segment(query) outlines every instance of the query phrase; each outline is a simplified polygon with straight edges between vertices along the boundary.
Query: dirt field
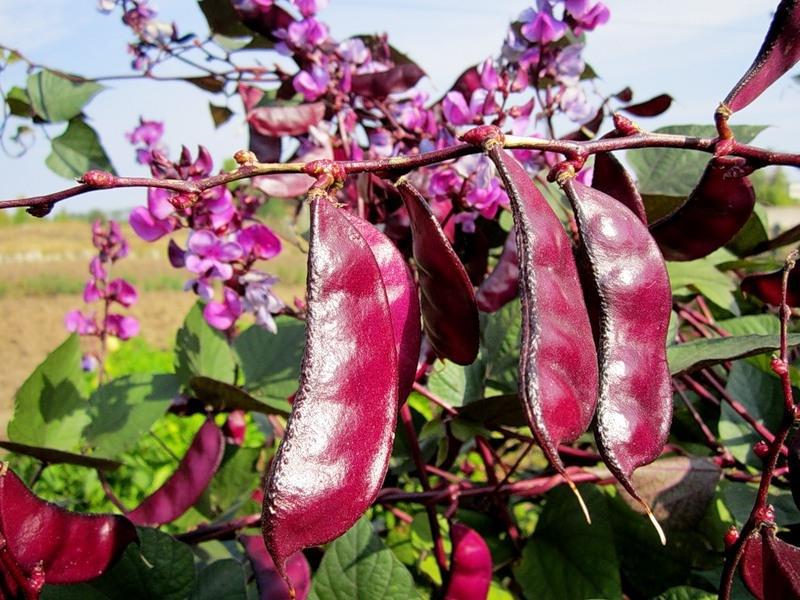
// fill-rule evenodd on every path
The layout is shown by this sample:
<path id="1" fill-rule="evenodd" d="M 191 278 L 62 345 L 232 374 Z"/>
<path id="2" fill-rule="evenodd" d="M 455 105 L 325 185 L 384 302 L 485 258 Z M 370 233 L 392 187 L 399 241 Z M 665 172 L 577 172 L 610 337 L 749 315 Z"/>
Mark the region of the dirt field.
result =
<path id="1" fill-rule="evenodd" d="M 92 255 L 90 224 L 78 221 L 62 222 L 35 221 L 20 225 L 0 227 L 0 361 L 3 367 L 0 371 L 0 439 L 5 437 L 6 425 L 11 414 L 14 393 L 37 364 L 64 339 L 67 333 L 63 325 L 64 313 L 75 308 L 83 308 L 82 291 L 88 275 L 88 262 Z M 141 336 L 156 349 L 169 349 L 172 345 L 177 330 L 196 297 L 182 290 L 187 272 L 172 268 L 166 260 L 166 241 L 150 244 L 141 241 L 126 227 L 124 231 L 131 245 L 131 255 L 113 268 L 112 277 L 126 277 L 136 285 L 139 291 L 140 300 L 129 312 L 141 320 Z M 278 288 L 278 294 L 287 302 L 291 302 L 293 295 L 303 293 L 303 254 L 286 244 L 284 254 L 264 266 L 285 280 Z"/>

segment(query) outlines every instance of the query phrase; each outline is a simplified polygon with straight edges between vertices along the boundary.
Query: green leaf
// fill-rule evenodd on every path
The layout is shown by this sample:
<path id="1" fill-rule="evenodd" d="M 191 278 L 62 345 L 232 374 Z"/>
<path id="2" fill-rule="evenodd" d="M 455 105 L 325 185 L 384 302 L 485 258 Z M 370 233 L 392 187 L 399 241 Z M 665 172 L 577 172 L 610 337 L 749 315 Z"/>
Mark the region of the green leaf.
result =
<path id="1" fill-rule="evenodd" d="M 710 256 L 698 260 L 683 262 L 666 262 L 673 294 L 678 294 L 690 292 L 698 292 L 716 305 L 734 314 L 738 314 L 738 309 L 733 292 L 737 288 L 732 279 L 717 269 L 715 265 L 715 259 Z"/>
<path id="2" fill-rule="evenodd" d="M 229 411 L 237 409 L 265 414 L 275 414 L 287 417 L 291 411 L 291 405 L 285 400 L 266 399 L 263 403 L 236 386 L 205 377 L 192 377 L 189 382 L 189 386 L 198 398 L 206 404 L 216 409 Z"/>
<path id="3" fill-rule="evenodd" d="M 30 100 L 27 93 L 24 89 L 14 85 L 8 92 L 5 99 L 11 114 L 16 116 L 25 117 L 30 117 L 32 114 L 32 108 L 30 104 Z"/>
<path id="4" fill-rule="evenodd" d="M 583 600 L 587 598 L 622 598 L 622 593 L 617 556 L 605 497 L 595 486 L 583 485 L 579 487 L 592 517 L 592 525 L 587 524 L 574 496 L 564 485 L 547 493 L 545 506 L 532 537 L 523 548 L 521 562 L 512 570 L 526 597 L 530 600 Z"/>
<path id="5" fill-rule="evenodd" d="M 52 151 L 45 161 L 46 165 L 55 173 L 63 177 L 74 179 L 79 177 L 89 170 L 96 169 L 113 172 L 114 170 L 95 130 L 78 118 L 71 120 L 65 132 L 61 135 L 53 139 L 51 143 Z"/>
<path id="6" fill-rule="evenodd" d="M 205 17 L 211 32 L 215 34 L 219 34 L 228 37 L 250 37 L 254 32 L 241 23 L 234 10 L 230 0 L 199 0 L 199 5 Z"/>
<path id="7" fill-rule="evenodd" d="M 733 364 L 725 388 L 731 396 L 744 406 L 749 414 L 768 429 L 774 431 L 782 420 L 784 409 L 782 385 L 777 376 L 769 374 L 746 362 L 740 361 Z M 736 459 L 757 469 L 763 467 L 763 462 L 752 450 L 752 445 L 763 439 L 731 407 L 728 402 L 722 402 L 718 430 L 721 443 L 728 448 Z"/>
<path id="8" fill-rule="evenodd" d="M 726 506 L 736 521 L 737 526 L 741 527 L 748 519 L 756 500 L 758 492 L 758 484 L 727 481 L 722 481 L 721 486 L 722 494 Z M 783 526 L 788 526 L 800 522 L 800 514 L 793 500 L 791 492 L 771 486 L 767 503 L 773 507 L 775 512 L 775 521 Z"/>
<path id="9" fill-rule="evenodd" d="M 628 151 L 625 157 L 636 173 L 639 188 L 642 194 L 654 194 L 666 196 L 678 196 L 686 198 L 697 184 L 710 157 L 705 153 L 669 148 L 648 148 Z M 695 137 L 715 137 L 717 133 L 715 127 L 710 125 L 676 125 L 658 128 L 654 133 L 674 134 Z M 731 127 L 738 142 L 746 143 L 751 141 L 767 126 L 740 125 Z"/>
<path id="10" fill-rule="evenodd" d="M 748 220 L 739 232 L 724 246 L 738 257 L 744 257 L 758 252 L 759 247 L 767 242 L 769 238 L 769 230 L 767 213 L 765 208 L 761 205 L 757 203 L 754 208 L 754 212 L 750 216 Z"/>
<path id="11" fill-rule="evenodd" d="M 83 376 L 80 365 L 81 353 L 78 335 L 72 334 L 40 364 L 23 384 L 16 394 L 14 415 L 8 426 L 8 437 L 12 441 L 33 446 L 41 446 L 59 450 L 73 450 L 79 445 L 82 431 L 89 421 L 86 401 L 82 394 Z"/>
<path id="12" fill-rule="evenodd" d="M 79 115 L 87 103 L 98 93 L 105 88 L 97 83 L 87 81 L 81 82 L 76 82 L 47 70 L 43 70 L 29 76 L 27 82 L 27 91 L 32 106 L 37 115 L 46 121 L 53 122 L 67 121 Z"/>
<path id="13" fill-rule="evenodd" d="M 84 584 L 45 586 L 42 596 L 42 600 L 128 600 L 143 598 L 165 600 L 183 600 L 190 598 L 195 586 L 196 577 L 191 550 L 188 546 L 155 529 L 137 528 L 141 545 L 133 543 L 128 546 L 120 559 L 113 567 L 98 578 Z"/>
<path id="14" fill-rule="evenodd" d="M 429 376 L 427 387 L 434 394 L 438 396 L 454 407 L 459 407 L 465 405 L 465 396 L 467 377 L 466 372 L 466 368 L 449 361 L 445 360 L 435 365 Z"/>
<path id="15" fill-rule="evenodd" d="M 482 423 L 491 427 L 500 425 L 516 427 L 522 427 L 527 425 L 527 419 L 520 400 L 517 394 L 507 394 L 507 395 L 487 397 L 468 404 L 459 412 L 459 417 L 478 423 Z"/>
<path id="16" fill-rule="evenodd" d="M 654 600 L 714 600 L 718 597 L 716 594 L 697 588 L 686 586 L 678 586 L 670 589 L 655 598 Z"/>
<path id="17" fill-rule="evenodd" d="M 379 598 L 383 600 L 407 600 L 419 597 L 411 574 L 390 549 L 388 549 L 373 531 L 370 522 L 366 517 L 362 517 L 347 533 L 330 544 L 327 548 L 312 582 L 310 600 L 371 600 Z"/>
<path id="18" fill-rule="evenodd" d="M 191 378 L 195 376 L 203 376 L 226 382 L 234 382 L 236 363 L 233 353 L 223 333 L 209 325 L 203 317 L 201 304 L 197 303 L 190 310 L 183 325 L 176 335 L 175 371 L 181 384 L 188 384 Z"/>
<path id="19" fill-rule="evenodd" d="M 289 317 L 276 317 L 277 334 L 273 334 L 257 326 L 253 326 L 244 331 L 234 342 L 234 350 L 244 373 L 244 389 L 259 399 L 284 401 L 296 391 L 305 339 L 305 323 Z"/>
<path id="20" fill-rule="evenodd" d="M 241 564 L 237 560 L 231 559 L 224 559 L 213 562 L 198 573 L 196 588 L 191 596 L 191 600 L 246 600 L 247 596 L 244 571 Z"/>
<path id="21" fill-rule="evenodd" d="M 683 196 L 670 196 L 655 194 L 643 194 L 642 198 L 645 208 L 648 223 L 652 225 L 657 221 L 668 216 L 677 210 L 685 202 L 687 198 Z"/>
<path id="22" fill-rule="evenodd" d="M 515 300 L 487 317 L 482 337 L 482 361 L 486 386 L 501 393 L 508 394 L 517 392 L 518 383 L 519 351 L 521 325 L 521 312 L 519 300 Z"/>
<path id="23" fill-rule="evenodd" d="M 108 457 L 115 457 L 136 445 L 140 438 L 148 432 L 157 419 L 164 415 L 180 388 L 177 377 L 170 374 L 135 374 L 113 380 L 99 387 L 89 399 L 89 412 L 91 420 L 84 433 L 85 439 L 94 446 L 97 454 Z"/>
<path id="24" fill-rule="evenodd" d="M 780 347 L 779 335 L 748 335 L 745 336 L 703 339 L 675 345 L 668 347 L 667 356 L 671 374 L 675 376 L 695 369 L 720 363 L 726 361 L 776 350 Z M 787 341 L 789 346 L 795 346 L 800 344 L 800 334 L 789 334 Z"/>
<path id="25" fill-rule="evenodd" d="M 252 491 L 259 486 L 259 474 L 255 464 L 261 452 L 260 448 L 242 447 L 227 445 L 221 465 L 210 483 L 207 491 L 211 506 L 217 514 L 231 509 L 236 502 L 248 499 Z"/>

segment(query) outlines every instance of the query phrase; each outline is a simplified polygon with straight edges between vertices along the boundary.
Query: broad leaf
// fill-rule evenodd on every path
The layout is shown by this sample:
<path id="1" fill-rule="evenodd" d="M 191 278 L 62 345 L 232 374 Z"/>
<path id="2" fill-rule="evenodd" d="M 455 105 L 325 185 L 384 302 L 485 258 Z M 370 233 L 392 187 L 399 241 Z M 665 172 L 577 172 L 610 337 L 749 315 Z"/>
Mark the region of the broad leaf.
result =
<path id="1" fill-rule="evenodd" d="M 734 359 L 776 350 L 780 347 L 779 335 L 748 335 L 745 336 L 703 339 L 671 346 L 667 350 L 668 359 L 671 374 L 675 376 L 692 370 Z M 789 334 L 788 339 L 789 346 L 795 346 L 800 344 L 800 334 Z"/>
<path id="2" fill-rule="evenodd" d="M 199 400 L 205 405 L 220 411 L 242 410 L 267 414 L 289 415 L 291 407 L 287 401 L 267 398 L 264 402 L 258 400 L 243 390 L 236 386 L 205 377 L 192 377 L 189 382 L 190 387 Z"/>
<path id="3" fill-rule="evenodd" d="M 189 312 L 182 327 L 177 333 L 176 342 L 175 371 L 178 378 L 182 384 L 187 384 L 193 376 L 204 376 L 226 382 L 234 382 L 236 364 L 233 353 L 223 333 L 211 327 L 203 318 L 201 306 L 198 302 Z"/>
<path id="4" fill-rule="evenodd" d="M 591 525 L 587 524 L 570 491 L 565 485 L 548 493 L 544 510 L 540 516 L 533 536 L 524 547 L 521 560 L 514 569 L 514 574 L 528 600 L 583 600 L 587 598 L 622 598 L 619 568 L 605 497 L 596 487 L 584 485 L 580 489 L 593 521 Z"/>
<path id="5" fill-rule="evenodd" d="M 95 130 L 78 117 L 70 121 L 66 131 L 51 141 L 52 151 L 45 161 L 46 165 L 55 173 L 63 177 L 73 179 L 80 177 L 87 171 L 95 169 L 114 172 L 113 167 L 105 151 Z"/>
<path id="6" fill-rule="evenodd" d="M 678 586 L 670 589 L 655 598 L 654 600 L 714 600 L 718 597 L 717 595 L 707 591 L 687 586 Z"/>
<path id="7" fill-rule="evenodd" d="M 774 374 L 768 374 L 746 362 L 741 361 L 733 364 L 726 385 L 727 392 L 746 408 L 749 414 L 768 429 L 772 431 L 776 430 L 781 421 L 784 411 L 783 394 L 781 382 Z M 763 462 L 753 451 L 752 446 L 763 438 L 730 407 L 727 402 L 722 402 L 718 429 L 720 442 L 729 449 L 736 459 L 757 469 L 762 467 Z"/>
<path id="8" fill-rule="evenodd" d="M 277 317 L 278 334 L 273 334 L 257 326 L 250 327 L 239 336 L 234 343 L 234 351 L 243 370 L 245 390 L 259 399 L 278 401 L 284 401 L 296 391 L 305 338 L 305 323 L 289 317 Z"/>
<path id="9" fill-rule="evenodd" d="M 407 600 L 418 597 L 411 574 L 392 552 L 383 543 L 373 531 L 370 522 L 366 517 L 362 517 L 347 533 L 329 545 L 312 582 L 310 600 L 371 600 L 377 598 L 384 600 Z"/>
<path id="10" fill-rule="evenodd" d="M 242 24 L 233 8 L 232 3 L 228 0 L 199 0 L 199 5 L 206 19 L 211 33 L 218 34 L 228 37 L 251 37 L 254 33 L 243 24 Z"/>
<path id="11" fill-rule="evenodd" d="M 737 256 L 742 257 L 748 256 L 757 252 L 759 248 L 769 241 L 769 230 L 767 213 L 764 207 L 756 203 L 754 210 L 749 219 L 738 233 L 726 244 L 726 248 L 732 252 Z"/>
<path id="12" fill-rule="evenodd" d="M 521 323 L 521 313 L 519 299 L 507 304 L 500 310 L 487 316 L 482 338 L 483 346 L 480 358 L 484 368 L 486 387 L 501 393 L 509 394 L 517 391 L 518 381 L 520 335 Z"/>
<path id="13" fill-rule="evenodd" d="M 14 415 L 8 426 L 9 440 L 19 443 L 61 450 L 73 450 L 78 446 L 82 431 L 89 421 L 86 400 L 82 397 L 83 376 L 80 366 L 81 353 L 78 335 L 73 334 L 46 358 L 34 371 L 16 393 Z"/>
<path id="14" fill-rule="evenodd" d="M 196 587 L 190 600 L 247 600 L 247 592 L 245 582 L 245 574 L 241 564 L 237 560 L 231 559 L 215 560 L 198 573 Z"/>
<path id="15" fill-rule="evenodd" d="M 635 171 L 641 193 L 687 197 L 698 182 L 708 161 L 708 157 L 705 153 L 666 148 L 649 148 L 627 152 L 626 158 Z M 713 137 L 717 135 L 715 127 L 711 125 L 675 125 L 659 128 L 654 133 L 685 135 L 693 137 Z M 743 125 L 731 127 L 738 142 L 748 143 L 767 127 L 764 126 Z"/>
<path id="16" fill-rule="evenodd" d="M 108 457 L 114 457 L 136 445 L 140 438 L 148 432 L 157 419 L 164 415 L 179 390 L 178 378 L 170 374 L 145 375 L 137 374 L 116 379 L 99 387 L 89 399 L 89 412 L 91 421 L 84 432 L 85 439 L 94 447 L 97 454 Z"/>
<path id="17" fill-rule="evenodd" d="M 733 294 L 736 286 L 732 279 L 716 268 L 716 259 L 712 256 L 686 262 L 667 262 L 671 286 L 674 294 L 697 292 L 701 294 L 716 305 L 734 314 L 738 314 L 739 310 Z"/>
<path id="18" fill-rule="evenodd" d="M 93 82 L 76 82 L 47 70 L 43 70 L 29 76 L 27 82 L 27 90 L 31 105 L 38 116 L 47 121 L 52 122 L 67 121 L 79 115 L 84 107 L 94 95 L 103 90 L 103 86 Z"/>

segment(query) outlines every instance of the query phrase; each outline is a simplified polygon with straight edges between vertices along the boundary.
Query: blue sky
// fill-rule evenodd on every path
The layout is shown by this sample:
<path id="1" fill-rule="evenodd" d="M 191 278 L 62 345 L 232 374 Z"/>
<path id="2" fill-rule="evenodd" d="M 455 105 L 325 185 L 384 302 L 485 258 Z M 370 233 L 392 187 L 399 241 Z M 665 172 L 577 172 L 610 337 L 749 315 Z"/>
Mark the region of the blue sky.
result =
<path id="1" fill-rule="evenodd" d="M 601 76 L 597 89 L 608 94 L 630 84 L 639 100 L 667 91 L 676 98 L 672 108 L 661 118 L 641 121 L 647 129 L 667 124 L 710 123 L 714 108 L 751 62 L 763 38 L 778 0 L 607 0 L 612 15 L 610 23 L 590 35 L 584 55 Z M 340 39 L 356 33 L 387 32 L 394 45 L 414 58 L 430 76 L 433 93 L 443 92 L 463 69 L 498 51 L 508 22 L 530 3 L 520 0 L 333 0 L 319 17 L 330 25 L 333 37 Z M 217 131 L 211 124 L 207 108 L 208 96 L 183 83 L 123 82 L 114 82 L 91 102 L 87 112 L 119 172 L 130 176 L 147 174 L 135 161 L 124 134 L 135 126 L 139 116 L 167 122 L 166 142 L 174 154 L 183 143 L 193 149 L 202 142 L 211 150 L 217 164 L 241 147 L 246 131 L 237 117 Z M 51 0 L 40 2 L 0 0 L 0 43 L 20 49 L 37 62 L 89 76 L 129 73 L 126 45 L 130 36 L 117 17 L 96 13 L 93 1 Z M 794 112 L 800 93 L 800 86 L 786 76 L 734 119 L 734 123 L 774 125 L 758 138 L 760 144 L 788 151 L 799 151 L 800 124 Z M 47 193 L 67 186 L 71 183 L 50 173 L 42 163 L 50 148 L 42 138 L 21 160 L 0 155 L 0 198 Z M 130 207 L 143 201 L 144 191 L 126 190 L 91 194 L 65 202 L 71 213 L 97 207 Z M 162 0 L 156 4 L 163 19 L 182 23 L 182 31 L 205 31 L 203 18 L 195 2 L 188 0 Z M 24 81 L 25 73 L 20 67 L 0 74 L 4 89 Z"/>

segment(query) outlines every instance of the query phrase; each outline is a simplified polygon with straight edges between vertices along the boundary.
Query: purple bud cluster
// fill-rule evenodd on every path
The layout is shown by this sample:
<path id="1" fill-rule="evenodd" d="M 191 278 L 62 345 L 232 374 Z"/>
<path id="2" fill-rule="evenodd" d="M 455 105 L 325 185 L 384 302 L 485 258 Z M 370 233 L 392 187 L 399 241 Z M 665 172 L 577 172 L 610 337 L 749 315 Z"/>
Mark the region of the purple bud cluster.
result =
<path id="1" fill-rule="evenodd" d="M 90 278 L 84 287 L 83 300 L 87 304 L 101 303 L 101 313 L 98 320 L 96 309 L 86 313 L 78 309 L 72 310 L 67 313 L 64 321 L 66 329 L 79 335 L 97 337 L 103 342 L 110 336 L 124 341 L 139 334 L 139 322 L 135 317 L 111 311 L 115 305 L 128 309 L 138 301 L 138 294 L 136 288 L 123 278 L 109 279 L 110 266 L 129 254 L 129 247 L 121 232 L 119 224 L 112 220 L 105 227 L 99 219 L 92 225 L 92 243 L 98 252 L 89 263 Z M 93 354 L 87 354 L 84 358 L 84 367 L 91 371 L 97 364 L 97 357 Z"/>
<path id="2" fill-rule="evenodd" d="M 264 200 L 264 196 L 242 187 L 232 191 L 225 186 L 217 186 L 194 196 L 158 188 L 148 189 L 147 206 L 136 207 L 130 214 L 130 224 L 139 237 L 146 241 L 154 241 L 181 229 L 189 230 L 185 249 L 171 238 L 168 248 L 168 257 L 173 267 L 186 269 L 191 275 L 185 286 L 205 301 L 204 317 L 211 326 L 221 330 L 230 330 L 244 313 L 253 313 L 257 324 L 274 333 L 277 329 L 272 315 L 283 311 L 284 305 L 272 291 L 276 278 L 256 268 L 258 262 L 273 258 L 281 252 L 281 242 L 271 229 L 257 220 L 255 213 Z M 132 143 L 144 143 L 147 148 L 144 153 L 137 152 L 149 166 L 154 177 L 188 180 L 196 180 L 212 175 L 213 161 L 206 148 L 200 146 L 196 158 L 184 147 L 178 162 L 172 162 L 159 148 L 163 127 L 161 123 L 142 120 L 140 125 L 128 136 Z"/>

